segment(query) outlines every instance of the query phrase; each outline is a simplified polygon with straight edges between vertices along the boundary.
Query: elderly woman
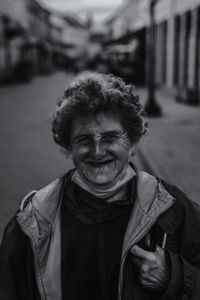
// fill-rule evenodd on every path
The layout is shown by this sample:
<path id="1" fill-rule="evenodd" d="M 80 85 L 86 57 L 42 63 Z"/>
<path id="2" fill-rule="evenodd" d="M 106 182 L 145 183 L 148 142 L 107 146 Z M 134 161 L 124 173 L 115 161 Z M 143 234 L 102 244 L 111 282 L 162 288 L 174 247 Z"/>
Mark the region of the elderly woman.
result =
<path id="1" fill-rule="evenodd" d="M 59 101 L 52 128 L 54 140 L 74 162 L 75 168 L 43 189 L 32 192 L 24 198 L 16 215 L 10 222 L 5 231 L 1 249 L 0 282 L 0 299 L 5 300 L 63 300 L 108 300 L 187 299 L 200 299 L 199 283 L 200 279 L 200 217 L 196 208 L 181 191 L 146 173 L 137 170 L 131 161 L 138 143 L 147 132 L 147 123 L 143 117 L 143 109 L 132 85 L 127 85 L 118 77 L 93 73 L 85 73 L 76 77 Z"/>

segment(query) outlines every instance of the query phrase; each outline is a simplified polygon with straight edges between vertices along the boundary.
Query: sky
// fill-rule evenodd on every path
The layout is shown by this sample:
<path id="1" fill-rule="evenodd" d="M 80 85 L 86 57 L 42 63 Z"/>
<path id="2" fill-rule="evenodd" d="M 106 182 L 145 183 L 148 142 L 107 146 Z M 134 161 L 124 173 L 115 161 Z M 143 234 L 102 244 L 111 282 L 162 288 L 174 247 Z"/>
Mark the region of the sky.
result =
<path id="1" fill-rule="evenodd" d="M 94 19 L 96 22 L 100 22 L 105 19 L 120 5 L 125 1 L 122 0 L 41 0 L 39 1 L 45 4 L 45 6 L 46 6 L 59 11 L 73 12 L 77 13 L 80 17 L 84 18 L 90 14 L 92 14 Z"/>

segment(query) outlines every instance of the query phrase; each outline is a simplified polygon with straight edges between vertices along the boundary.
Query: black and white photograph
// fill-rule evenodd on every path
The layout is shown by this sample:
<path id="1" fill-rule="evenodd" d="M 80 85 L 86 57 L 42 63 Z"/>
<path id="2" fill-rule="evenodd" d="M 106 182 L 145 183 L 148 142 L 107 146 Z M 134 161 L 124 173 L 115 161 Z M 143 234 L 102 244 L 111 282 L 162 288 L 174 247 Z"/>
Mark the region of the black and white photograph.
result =
<path id="1" fill-rule="evenodd" d="M 0 300 L 200 300 L 200 0 L 15 0 L 0 0 Z"/>

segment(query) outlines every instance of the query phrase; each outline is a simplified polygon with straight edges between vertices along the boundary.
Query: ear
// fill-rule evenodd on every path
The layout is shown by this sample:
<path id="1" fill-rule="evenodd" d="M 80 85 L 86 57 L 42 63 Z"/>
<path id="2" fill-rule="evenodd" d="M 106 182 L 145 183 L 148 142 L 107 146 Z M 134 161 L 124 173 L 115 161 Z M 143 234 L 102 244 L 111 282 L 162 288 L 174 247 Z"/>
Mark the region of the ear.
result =
<path id="1" fill-rule="evenodd" d="M 63 153 L 66 158 L 67 159 L 69 159 L 74 160 L 72 158 L 72 154 L 71 149 L 61 148 L 61 152 Z"/>

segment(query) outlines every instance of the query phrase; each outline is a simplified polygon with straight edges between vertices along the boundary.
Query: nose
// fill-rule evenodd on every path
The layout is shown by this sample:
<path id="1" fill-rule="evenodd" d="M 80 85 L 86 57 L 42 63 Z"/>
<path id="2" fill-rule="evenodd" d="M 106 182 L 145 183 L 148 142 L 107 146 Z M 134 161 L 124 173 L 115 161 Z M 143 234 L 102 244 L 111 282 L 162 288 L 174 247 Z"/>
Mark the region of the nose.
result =
<path id="1" fill-rule="evenodd" d="M 97 158 L 102 158 L 100 157 L 104 156 L 105 152 L 104 146 L 103 146 L 101 141 L 99 140 L 95 140 L 94 142 L 93 149 L 93 153 L 96 159 Z"/>

